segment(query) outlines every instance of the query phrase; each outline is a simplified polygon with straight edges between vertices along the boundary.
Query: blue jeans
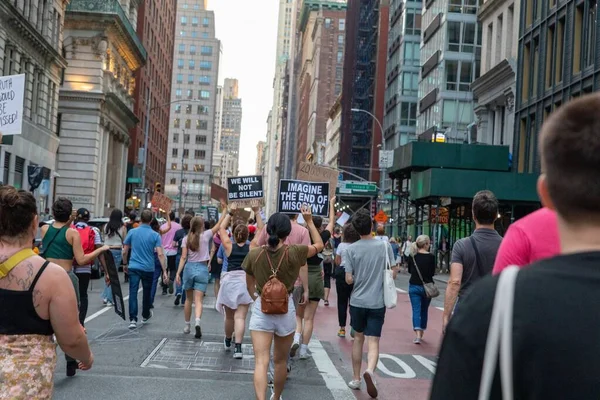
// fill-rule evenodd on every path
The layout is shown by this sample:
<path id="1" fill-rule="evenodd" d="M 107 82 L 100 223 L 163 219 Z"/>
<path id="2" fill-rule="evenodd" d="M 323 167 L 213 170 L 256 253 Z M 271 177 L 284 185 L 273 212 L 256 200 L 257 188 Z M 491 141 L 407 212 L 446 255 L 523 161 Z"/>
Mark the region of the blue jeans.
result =
<path id="1" fill-rule="evenodd" d="M 155 266 L 153 274 L 153 278 L 151 290 L 151 304 L 153 307 L 156 292 L 158 287 L 158 283 L 159 279 L 162 279 L 162 267 L 157 257 L 155 257 Z"/>
<path id="2" fill-rule="evenodd" d="M 130 321 L 138 321 L 138 298 L 137 293 L 140 282 L 141 280 L 143 291 L 142 317 L 147 319 L 150 315 L 151 295 L 153 273 L 135 269 L 129 269 L 129 291 L 130 295 L 129 300 L 129 307 Z"/>
<path id="3" fill-rule="evenodd" d="M 117 268 L 117 272 L 121 263 L 122 257 L 122 250 L 118 249 L 111 249 L 110 251 L 113 257 L 115 266 Z M 112 290 L 110 283 L 105 287 L 101 295 L 102 300 L 105 300 L 112 303 L 113 299 Z"/>
<path id="4" fill-rule="evenodd" d="M 177 284 L 176 287 L 176 295 L 181 295 L 181 304 L 184 304 L 186 299 L 186 293 L 183 289 L 183 285 L 181 284 Z M 181 257 L 181 253 L 176 256 L 176 267 L 178 271 Z M 185 267 L 183 268 L 181 276 L 183 276 L 183 272 L 185 269 Z"/>
<path id="5" fill-rule="evenodd" d="M 431 299 L 426 296 L 426 293 L 423 285 L 417 285 L 409 284 L 409 295 L 412 307 L 412 313 L 413 329 L 423 331 L 427 329 L 428 315 L 428 309 L 431 302 Z"/>

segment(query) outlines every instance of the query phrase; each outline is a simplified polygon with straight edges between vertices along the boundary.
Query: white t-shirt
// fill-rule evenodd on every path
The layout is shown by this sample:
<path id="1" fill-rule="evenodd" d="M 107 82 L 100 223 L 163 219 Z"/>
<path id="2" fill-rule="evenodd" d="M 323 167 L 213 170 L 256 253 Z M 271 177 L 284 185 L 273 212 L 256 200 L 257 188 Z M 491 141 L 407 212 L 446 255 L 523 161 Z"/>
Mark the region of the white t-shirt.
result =
<path id="1" fill-rule="evenodd" d="M 407 239 L 404 245 L 404 247 L 403 254 L 407 257 L 411 256 L 410 255 L 411 250 L 412 242 L 408 240 Z"/>
<path id="2" fill-rule="evenodd" d="M 345 265 L 344 264 L 344 260 L 346 249 L 352 244 L 350 243 L 343 242 L 339 244 L 336 249 L 336 255 L 339 256 L 340 256 L 341 262 L 341 266 Z"/>
<path id="3" fill-rule="evenodd" d="M 373 237 L 377 240 L 384 241 L 389 243 L 389 237 L 384 235 L 384 236 L 375 235 L 377 236 Z"/>

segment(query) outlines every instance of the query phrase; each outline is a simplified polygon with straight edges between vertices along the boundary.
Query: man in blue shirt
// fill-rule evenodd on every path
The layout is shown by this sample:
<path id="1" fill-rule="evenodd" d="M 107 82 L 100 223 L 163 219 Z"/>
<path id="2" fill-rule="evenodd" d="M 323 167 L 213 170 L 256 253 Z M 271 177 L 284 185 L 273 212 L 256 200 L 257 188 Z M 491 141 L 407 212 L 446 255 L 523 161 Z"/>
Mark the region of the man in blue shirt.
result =
<path id="1" fill-rule="evenodd" d="M 146 323 L 152 316 L 152 312 L 150 308 L 151 302 L 151 291 L 154 273 L 154 253 L 157 253 L 163 272 L 163 281 L 168 281 L 166 258 L 162 247 L 160 235 L 149 226 L 153 218 L 151 210 L 144 210 L 141 215 L 141 225 L 128 233 L 124 243 L 123 259 L 126 260 L 129 252 L 131 249 L 131 256 L 129 260 L 129 265 L 124 265 L 124 272 L 129 274 L 129 306 L 130 322 L 129 329 L 135 329 L 137 326 L 138 312 L 138 303 L 137 294 L 140 282 L 142 283 L 143 291 L 142 323 Z"/>

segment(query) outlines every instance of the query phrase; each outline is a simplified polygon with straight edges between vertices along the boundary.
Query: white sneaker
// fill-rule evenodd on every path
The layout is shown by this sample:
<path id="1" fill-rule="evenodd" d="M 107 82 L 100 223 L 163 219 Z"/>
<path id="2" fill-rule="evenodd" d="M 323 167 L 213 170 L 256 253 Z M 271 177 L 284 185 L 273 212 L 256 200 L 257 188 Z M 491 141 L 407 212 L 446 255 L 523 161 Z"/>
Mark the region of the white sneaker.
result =
<path id="1" fill-rule="evenodd" d="M 353 380 L 348 383 L 348 387 L 352 389 L 353 390 L 360 390 L 361 388 L 361 381 L 359 380 Z"/>
<path id="2" fill-rule="evenodd" d="M 274 392 L 273 394 L 271 394 L 270 400 L 275 400 L 274 396 Z M 283 399 L 280 395 L 279 400 L 283 400 Z"/>
<path id="3" fill-rule="evenodd" d="M 300 351 L 299 358 L 301 360 L 306 360 L 310 357 L 307 351 L 305 352 Z"/>
<path id="4" fill-rule="evenodd" d="M 131 320 L 128 328 L 131 330 L 136 329 L 137 327 L 137 322 L 132 320 L 132 322 Z"/>
<path id="5" fill-rule="evenodd" d="M 185 325 L 183 332 L 185 334 L 190 334 L 191 330 L 191 326 L 189 323 Z"/>

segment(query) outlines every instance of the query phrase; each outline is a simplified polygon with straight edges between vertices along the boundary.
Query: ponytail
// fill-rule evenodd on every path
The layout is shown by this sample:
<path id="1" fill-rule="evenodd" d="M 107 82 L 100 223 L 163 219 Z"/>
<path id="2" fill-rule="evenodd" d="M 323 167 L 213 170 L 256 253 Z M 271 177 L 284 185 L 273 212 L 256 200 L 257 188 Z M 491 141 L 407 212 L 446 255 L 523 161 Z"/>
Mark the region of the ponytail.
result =
<path id="1" fill-rule="evenodd" d="M 280 240 L 276 234 L 271 234 L 270 236 L 269 234 L 268 242 L 267 242 L 270 247 L 274 248 L 278 245 Z"/>
<path id="2" fill-rule="evenodd" d="M 417 255 L 418 251 L 418 250 L 422 249 L 430 243 L 430 238 L 426 235 L 421 235 L 416 238 L 416 239 L 411 245 L 410 252 L 411 256 Z"/>

